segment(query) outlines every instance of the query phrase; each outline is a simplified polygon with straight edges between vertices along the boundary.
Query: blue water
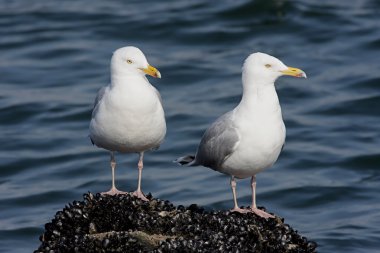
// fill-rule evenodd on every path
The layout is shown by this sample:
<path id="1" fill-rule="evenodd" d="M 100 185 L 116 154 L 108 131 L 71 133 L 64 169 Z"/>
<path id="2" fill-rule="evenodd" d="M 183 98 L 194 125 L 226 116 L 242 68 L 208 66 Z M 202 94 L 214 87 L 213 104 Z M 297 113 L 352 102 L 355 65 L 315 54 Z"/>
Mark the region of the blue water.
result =
<path id="1" fill-rule="evenodd" d="M 206 127 L 220 115 L 236 106 L 241 96 L 241 65 L 250 52 L 261 51 L 276 56 L 287 65 L 302 68 L 308 75 L 309 79 L 280 78 L 277 86 L 287 130 L 286 146 L 277 163 L 270 169 L 258 175 L 258 204 L 281 216 L 303 235 L 319 243 L 318 252 L 379 252 L 380 244 L 380 63 L 380 2 L 375 0 L 331 1 L 312 0 L 210 1 L 84 1 L 56 1 L 0 0 L 0 144 L 0 252 L 30 252 L 38 247 L 44 224 L 68 202 L 81 199 L 83 193 L 109 190 L 111 177 L 108 153 L 91 145 L 87 136 L 93 101 L 97 90 L 109 82 L 109 61 L 113 50 L 126 45 L 136 45 L 144 51 L 150 63 L 161 71 L 162 79 L 150 80 L 162 93 L 169 131 L 159 151 L 146 154 L 142 189 L 157 197 L 185 205 L 196 203 L 213 209 L 229 209 L 232 203 L 228 177 L 203 167 L 185 168 L 177 166 L 170 161 L 181 155 L 193 153 Z M 118 155 L 117 184 L 121 190 L 134 190 L 137 184 L 137 154 Z M 249 180 L 239 180 L 238 185 L 239 205 L 250 205 Z"/>

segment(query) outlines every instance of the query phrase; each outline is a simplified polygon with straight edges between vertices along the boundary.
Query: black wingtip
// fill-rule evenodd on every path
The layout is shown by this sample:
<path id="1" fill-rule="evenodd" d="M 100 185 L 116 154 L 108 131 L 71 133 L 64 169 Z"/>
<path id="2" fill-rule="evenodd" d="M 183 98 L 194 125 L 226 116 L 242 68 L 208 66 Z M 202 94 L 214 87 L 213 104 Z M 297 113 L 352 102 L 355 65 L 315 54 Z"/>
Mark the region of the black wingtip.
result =
<path id="1" fill-rule="evenodd" d="M 177 163 L 181 165 L 186 165 L 194 161 L 195 157 L 196 156 L 191 155 L 187 155 L 189 156 L 186 156 L 178 158 L 172 162 L 174 162 Z"/>

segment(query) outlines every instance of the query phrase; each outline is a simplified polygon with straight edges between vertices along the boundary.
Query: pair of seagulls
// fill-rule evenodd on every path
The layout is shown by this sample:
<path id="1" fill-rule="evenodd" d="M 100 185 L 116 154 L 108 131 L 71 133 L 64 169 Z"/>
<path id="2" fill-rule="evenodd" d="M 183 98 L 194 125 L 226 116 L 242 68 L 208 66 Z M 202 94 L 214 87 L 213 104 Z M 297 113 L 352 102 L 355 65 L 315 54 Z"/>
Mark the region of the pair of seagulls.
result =
<path id="1" fill-rule="evenodd" d="M 281 109 L 274 84 L 277 78 L 283 75 L 306 78 L 306 74 L 300 69 L 289 67 L 276 58 L 263 53 L 253 53 L 245 60 L 242 71 L 243 93 L 240 103 L 231 111 L 218 118 L 205 132 L 200 142 L 195 156 L 182 156 L 175 161 L 181 165 L 194 166 L 201 165 L 231 176 L 230 184 L 232 189 L 234 204 L 232 211 L 243 213 L 252 212 L 264 218 L 273 218 L 274 216 L 256 208 L 256 174 L 272 166 L 276 161 L 281 151 L 285 141 L 286 130 L 282 117 Z M 129 46 L 121 48 L 115 51 L 111 60 L 111 83 L 99 91 L 95 100 L 90 127 L 90 137 L 93 144 L 110 151 L 110 163 L 112 170 L 112 188 L 103 194 L 115 195 L 125 193 L 115 188 L 115 152 L 139 154 L 138 169 L 138 183 L 137 190 L 132 194 L 143 200 L 148 201 L 141 189 L 141 181 L 143 166 L 143 159 L 145 151 L 157 149 L 164 138 L 166 133 L 166 125 L 160 93 L 150 84 L 145 75 L 161 78 L 161 74 L 158 70 L 149 64 L 144 54 L 138 48 Z M 251 177 L 252 197 L 252 204 L 250 209 L 240 209 L 237 202 L 235 178 L 241 179 Z"/>

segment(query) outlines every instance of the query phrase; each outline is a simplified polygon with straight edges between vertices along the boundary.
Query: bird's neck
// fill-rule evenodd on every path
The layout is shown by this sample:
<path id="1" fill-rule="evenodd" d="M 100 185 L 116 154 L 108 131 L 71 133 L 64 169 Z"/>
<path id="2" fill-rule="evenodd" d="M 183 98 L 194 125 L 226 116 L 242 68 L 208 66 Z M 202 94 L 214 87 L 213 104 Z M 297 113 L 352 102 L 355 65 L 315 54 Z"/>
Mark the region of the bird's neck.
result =
<path id="1" fill-rule="evenodd" d="M 141 82 L 142 80 L 145 81 L 141 83 L 143 83 L 148 82 L 145 76 L 138 74 L 128 73 L 113 71 L 111 71 L 111 87 L 121 86 L 119 85 L 127 86 L 128 84 L 132 84 L 136 82 Z"/>
<path id="2" fill-rule="evenodd" d="M 251 80 L 243 79 L 243 93 L 241 101 L 237 108 L 245 113 L 249 112 L 261 112 L 265 114 L 269 113 L 278 112 L 281 114 L 281 110 L 278 97 L 275 88 L 274 84 L 269 82 L 264 82 L 260 83 L 255 81 L 256 80 Z"/>

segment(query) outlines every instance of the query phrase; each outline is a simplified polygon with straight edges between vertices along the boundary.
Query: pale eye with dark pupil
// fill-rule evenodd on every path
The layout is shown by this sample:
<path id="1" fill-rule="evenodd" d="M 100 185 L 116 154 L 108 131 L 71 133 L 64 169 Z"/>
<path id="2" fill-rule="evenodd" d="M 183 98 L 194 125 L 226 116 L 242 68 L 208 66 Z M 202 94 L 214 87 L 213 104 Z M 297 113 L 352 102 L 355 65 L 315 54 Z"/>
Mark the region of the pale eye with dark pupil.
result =
<path id="1" fill-rule="evenodd" d="M 132 61 L 128 59 L 127 62 L 128 64 L 132 64 Z"/>
<path id="2" fill-rule="evenodd" d="M 267 68 L 270 68 L 271 66 L 271 64 L 265 64 L 266 69 Z"/>

